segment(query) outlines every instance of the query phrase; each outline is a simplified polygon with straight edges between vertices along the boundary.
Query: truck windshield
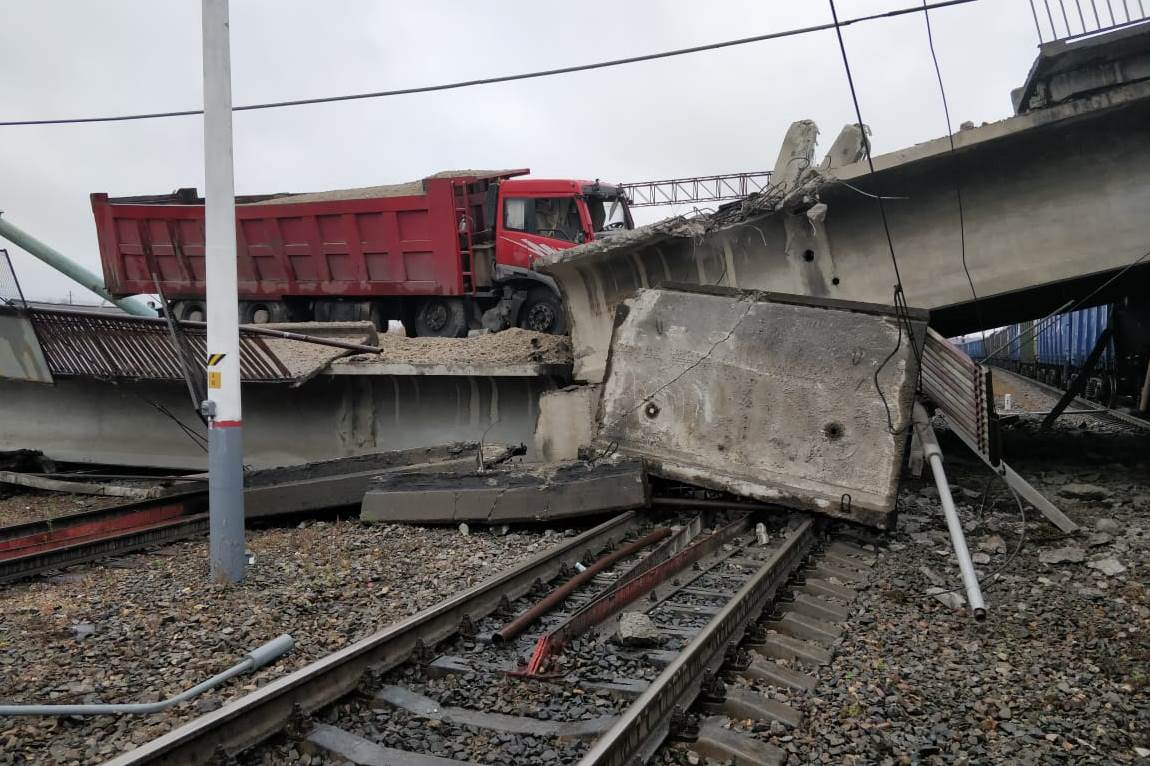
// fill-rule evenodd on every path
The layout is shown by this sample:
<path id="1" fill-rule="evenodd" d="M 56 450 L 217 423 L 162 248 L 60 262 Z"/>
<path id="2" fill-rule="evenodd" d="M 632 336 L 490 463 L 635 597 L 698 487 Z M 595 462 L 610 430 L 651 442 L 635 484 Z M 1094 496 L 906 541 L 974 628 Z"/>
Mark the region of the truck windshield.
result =
<path id="1" fill-rule="evenodd" d="M 586 199 L 593 227 L 596 232 L 615 231 L 629 228 L 626 203 L 625 199 L 621 196 L 610 196 L 612 197 L 588 195 Z"/>

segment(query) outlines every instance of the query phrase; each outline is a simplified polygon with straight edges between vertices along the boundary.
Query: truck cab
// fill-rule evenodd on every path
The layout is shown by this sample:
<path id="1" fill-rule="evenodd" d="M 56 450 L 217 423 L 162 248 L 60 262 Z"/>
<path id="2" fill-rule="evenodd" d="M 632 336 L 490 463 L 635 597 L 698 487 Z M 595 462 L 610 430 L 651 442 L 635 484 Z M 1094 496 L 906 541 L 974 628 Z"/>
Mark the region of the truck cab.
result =
<path id="1" fill-rule="evenodd" d="M 498 184 L 494 226 L 497 264 L 530 269 L 537 259 L 574 246 L 606 237 L 623 230 L 635 228 L 625 197 L 616 187 L 598 182 L 558 179 L 507 179 Z"/>
<path id="2" fill-rule="evenodd" d="M 528 179 L 513 177 L 527 171 L 517 171 L 489 182 L 483 205 L 485 219 L 480 227 L 485 246 L 491 248 L 495 284 L 501 286 L 502 298 L 482 313 L 482 325 L 491 331 L 511 326 L 542 332 L 562 334 L 567 332 L 566 314 L 557 287 L 551 278 L 533 271 L 536 261 L 559 251 L 604 238 L 634 227 L 624 192 L 616 187 L 596 181 L 560 179 Z M 461 230 L 474 224 L 469 221 L 461 221 Z"/>

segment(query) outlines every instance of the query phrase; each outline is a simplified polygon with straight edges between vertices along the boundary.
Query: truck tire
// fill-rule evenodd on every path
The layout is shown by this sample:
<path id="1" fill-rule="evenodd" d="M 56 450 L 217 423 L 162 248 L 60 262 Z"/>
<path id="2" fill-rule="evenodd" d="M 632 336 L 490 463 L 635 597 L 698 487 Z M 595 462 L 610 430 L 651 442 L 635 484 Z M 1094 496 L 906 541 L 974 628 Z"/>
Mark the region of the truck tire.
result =
<path id="1" fill-rule="evenodd" d="M 531 288 L 519 312 L 517 324 L 520 328 L 543 333 L 562 335 L 567 333 L 567 318 L 565 309 L 559 296 L 546 286 L 540 285 Z"/>
<path id="2" fill-rule="evenodd" d="M 242 301 L 240 305 L 240 323 L 245 324 L 257 324 L 278 323 L 288 321 L 289 313 L 286 305 L 278 301 Z"/>
<path id="3" fill-rule="evenodd" d="M 415 336 L 420 337 L 466 337 L 468 330 L 468 324 L 466 308 L 460 299 L 435 297 L 423 300 L 417 309 L 414 322 Z"/>
<path id="4" fill-rule="evenodd" d="M 184 300 L 173 303 L 173 313 L 176 319 L 181 320 L 202 322 L 206 322 L 206 305 L 204 301 L 198 300 Z"/>

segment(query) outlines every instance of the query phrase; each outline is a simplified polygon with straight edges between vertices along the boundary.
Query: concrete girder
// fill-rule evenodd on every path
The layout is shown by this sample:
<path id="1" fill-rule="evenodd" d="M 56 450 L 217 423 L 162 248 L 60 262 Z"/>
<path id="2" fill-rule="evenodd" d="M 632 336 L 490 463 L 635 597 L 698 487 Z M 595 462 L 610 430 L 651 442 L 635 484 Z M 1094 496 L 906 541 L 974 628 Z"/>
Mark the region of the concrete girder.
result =
<path id="1" fill-rule="evenodd" d="M 552 379 L 532 377 L 363 376 L 320 376 L 297 389 L 273 384 L 245 384 L 245 463 L 256 469 L 461 441 L 478 441 L 532 445 L 540 394 L 556 387 Z M 173 413 L 187 426 L 202 436 L 203 427 L 190 410 L 182 381 L 105 381 L 59 377 L 53 385 L 0 379 L 0 449 L 38 449 L 53 460 L 175 469 L 205 470 L 206 452 L 160 409 Z"/>
<path id="2" fill-rule="evenodd" d="M 944 138 L 875 158 L 876 174 L 871 177 L 865 162 L 847 165 L 808 183 L 806 194 L 793 195 L 784 209 L 742 217 L 730 214 L 659 224 L 561 252 L 542 267 L 558 281 L 569 308 L 577 381 L 602 382 L 615 307 L 640 288 L 679 283 L 722 286 L 890 305 L 895 281 L 889 250 L 873 193 L 899 198 L 885 202 L 908 305 L 931 310 L 935 328 L 950 334 L 1006 323 L 1044 314 L 1150 251 L 1150 232 L 1145 217 L 1150 198 L 1150 82 L 1138 82 L 956 134 L 954 153 Z M 982 303 L 979 313 L 971 312 L 972 292 L 964 272 L 955 184 L 962 192 L 967 265 Z"/>

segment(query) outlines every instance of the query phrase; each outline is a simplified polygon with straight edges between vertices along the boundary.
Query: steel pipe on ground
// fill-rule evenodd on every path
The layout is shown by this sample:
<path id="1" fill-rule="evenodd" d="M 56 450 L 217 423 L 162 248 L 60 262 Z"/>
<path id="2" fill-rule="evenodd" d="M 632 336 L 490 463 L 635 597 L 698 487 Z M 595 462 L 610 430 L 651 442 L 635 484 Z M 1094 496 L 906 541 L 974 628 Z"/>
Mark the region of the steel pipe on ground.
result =
<path id="1" fill-rule="evenodd" d="M 153 703 L 91 704 L 74 705 L 64 704 L 36 705 L 0 705 L 0 716 L 86 716 L 124 714 L 154 714 L 191 699 L 243 673 L 253 671 L 267 665 L 294 648 L 295 642 L 292 636 L 284 634 L 252 651 L 239 663 L 194 687 L 168 699 Z"/>
<path id="2" fill-rule="evenodd" d="M 942 453 L 932 428 L 929 417 L 920 403 L 915 403 L 913 413 L 914 427 L 926 459 L 929 463 L 933 474 L 955 553 L 960 569 L 969 604 L 973 615 L 978 622 L 986 618 L 986 609 L 978 580 L 953 499 L 942 462 Z"/>

